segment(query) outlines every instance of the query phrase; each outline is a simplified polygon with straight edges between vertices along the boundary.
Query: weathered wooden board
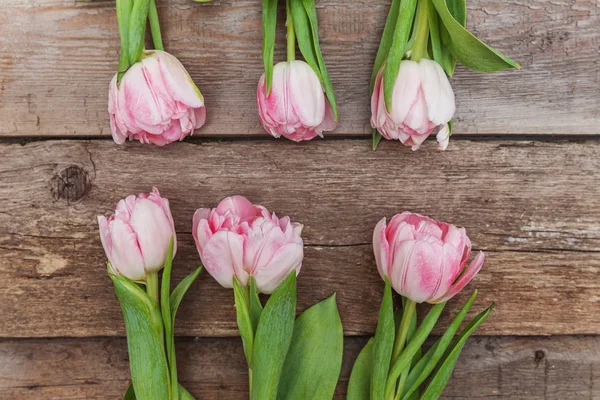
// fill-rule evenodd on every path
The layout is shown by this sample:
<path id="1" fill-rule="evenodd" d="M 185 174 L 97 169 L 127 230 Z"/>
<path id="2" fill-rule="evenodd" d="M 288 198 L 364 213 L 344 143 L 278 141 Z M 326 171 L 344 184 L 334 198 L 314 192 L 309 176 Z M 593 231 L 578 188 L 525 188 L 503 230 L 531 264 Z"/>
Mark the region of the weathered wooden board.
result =
<path id="1" fill-rule="evenodd" d="M 447 399 L 488 399 L 492 398 L 534 400 L 584 400 L 600 398 L 600 337 L 570 337 L 549 338 L 489 337 L 471 339 L 464 350 L 443 397 Z M 0 398 L 5 399 L 118 399 L 127 387 L 129 375 L 126 345 L 124 338 L 83 340 L 71 339 L 32 340 L 19 341 L 9 340 L 0 342 Z M 180 339 L 177 344 L 180 382 L 199 399 L 247 399 L 247 376 L 241 341 L 232 339 Z M 365 342 L 365 338 L 346 338 L 344 361 L 335 399 L 344 399 L 352 363 Z"/>
<path id="2" fill-rule="evenodd" d="M 280 141 L 184 143 L 161 149 L 139 145 L 117 146 L 108 141 L 63 141 L 0 145 L 0 272 L 2 279 L 0 286 L 0 337 L 97 336 L 124 335 L 122 319 L 110 282 L 103 267 L 104 258 L 97 232 L 96 215 L 109 211 L 121 197 L 157 186 L 170 199 L 180 241 L 175 273 L 178 280 L 200 262 L 191 240 L 191 217 L 195 208 L 215 206 L 222 197 L 238 193 L 305 224 L 306 259 L 299 281 L 299 310 L 337 292 L 346 335 L 371 334 L 374 330 L 382 285 L 375 268 L 370 244 L 373 227 L 379 219 L 407 209 L 466 226 L 475 248 L 485 250 L 489 258 L 482 272 L 468 288 L 482 290 L 476 308 L 481 308 L 496 299 L 497 309 L 479 334 L 599 334 L 600 272 L 600 222 L 596 204 L 600 194 L 600 142 L 548 142 L 454 141 L 447 152 L 424 151 L 416 154 L 396 143 L 385 143 L 374 153 L 363 140 L 324 141 L 303 146 Z M 236 335 L 232 292 L 219 287 L 209 276 L 204 274 L 179 312 L 178 334 L 190 336 Z M 453 300 L 447 311 L 455 313 L 467 292 Z"/>
<path id="3" fill-rule="evenodd" d="M 460 67 L 452 81 L 457 97 L 456 134 L 600 134 L 600 21 L 597 0 L 470 0 L 468 26 L 483 39 L 521 63 L 523 71 L 486 74 L 470 72 Z M 0 136 L 94 136 L 110 134 L 106 105 L 108 84 L 118 65 L 118 39 L 114 1 L 104 0 L 66 2 L 57 0 L 3 1 L 0 13 Z M 208 111 L 208 124 L 196 135 L 265 135 L 256 116 L 255 93 L 257 80 L 262 73 L 260 3 L 255 0 L 224 0 L 199 5 L 190 0 L 162 0 L 159 5 L 167 49 L 181 59 L 205 95 Z M 369 78 L 378 43 L 390 2 L 377 0 L 319 0 L 317 4 L 320 21 L 321 42 L 340 106 L 340 123 L 335 135 L 369 134 Z M 283 19 L 279 25 L 277 61 L 285 57 Z"/>

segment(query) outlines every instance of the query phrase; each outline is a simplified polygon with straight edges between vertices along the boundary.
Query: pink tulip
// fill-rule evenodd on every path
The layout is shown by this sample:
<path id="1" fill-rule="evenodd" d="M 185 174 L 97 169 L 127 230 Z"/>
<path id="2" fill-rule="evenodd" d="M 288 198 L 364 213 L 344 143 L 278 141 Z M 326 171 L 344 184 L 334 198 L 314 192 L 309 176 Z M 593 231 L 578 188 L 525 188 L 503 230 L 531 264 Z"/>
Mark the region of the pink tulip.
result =
<path id="1" fill-rule="evenodd" d="M 467 262 L 470 255 L 471 244 L 464 228 L 459 228 L 453 225 L 433 220 L 422 215 L 405 212 L 393 217 L 387 226 L 385 217 L 378 223 L 373 233 L 373 245 L 377 267 L 382 278 L 387 277 L 395 291 L 415 302 L 439 303 L 447 301 L 460 291 L 480 270 L 484 262 L 485 255 L 481 251 L 467 267 Z"/>
<path id="2" fill-rule="evenodd" d="M 193 234 L 200 257 L 207 271 L 224 287 L 232 288 L 234 275 L 244 287 L 248 284 L 250 276 L 254 276 L 259 292 L 270 294 L 293 271 L 299 273 L 303 257 L 303 242 L 300 236 L 303 225 L 291 222 L 289 217 L 278 218 L 262 206 L 253 204 L 240 195 L 223 199 L 215 209 L 198 209 L 193 218 Z"/>
<path id="3" fill-rule="evenodd" d="M 296 142 L 313 139 L 316 135 L 323 137 L 322 132 L 334 130 L 337 124 L 331 107 L 325 95 L 318 77 L 309 65 L 302 61 L 295 60 L 287 62 L 281 62 L 274 66 L 271 91 L 268 96 L 264 73 L 258 83 L 257 100 L 260 120 L 264 128 L 273 136 L 277 138 L 283 136 Z"/>
<path id="4" fill-rule="evenodd" d="M 176 251 L 176 239 L 174 225 L 167 198 L 161 198 L 158 189 L 154 188 L 150 194 L 131 195 L 119 201 L 114 214 L 107 218 L 103 216 L 98 216 L 101 241 L 109 262 L 109 267 L 114 274 L 122 275 L 134 281 L 144 282 L 148 272 L 153 272 L 161 269 L 166 262 L 171 236 L 174 241 L 174 255 Z"/>
<path id="5" fill-rule="evenodd" d="M 206 114 L 203 97 L 182 64 L 173 56 L 163 51 L 154 50 L 146 52 L 143 59 L 129 68 L 117 85 L 117 74 L 110 83 L 108 107 L 113 138 L 116 143 L 121 144 L 127 139 L 131 140 L 136 139 L 143 143 L 151 143 L 161 146 L 184 138 L 205 124 Z"/>
<path id="6" fill-rule="evenodd" d="M 384 137 L 389 140 L 399 140 L 416 151 L 423 142 L 434 130 L 439 129 L 438 140 L 440 144 L 439 148 L 443 150 L 447 147 L 449 138 L 448 123 L 453 117 L 455 110 L 455 101 L 454 94 L 447 77 L 440 65 L 433 61 L 426 59 L 422 59 L 417 62 L 409 60 L 402 61 L 391 99 L 390 113 L 386 108 L 384 96 L 383 73 L 383 68 L 377 76 L 371 102 L 371 125 Z"/>

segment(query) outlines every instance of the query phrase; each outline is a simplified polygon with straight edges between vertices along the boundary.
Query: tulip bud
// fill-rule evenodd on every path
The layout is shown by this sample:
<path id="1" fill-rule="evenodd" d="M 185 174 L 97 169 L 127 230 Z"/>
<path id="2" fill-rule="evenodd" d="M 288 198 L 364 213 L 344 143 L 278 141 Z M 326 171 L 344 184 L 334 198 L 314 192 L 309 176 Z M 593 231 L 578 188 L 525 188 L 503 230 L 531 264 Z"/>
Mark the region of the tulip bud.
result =
<path id="1" fill-rule="evenodd" d="M 247 285 L 251 276 L 255 279 L 259 292 L 270 294 L 293 271 L 299 273 L 303 257 L 303 242 L 300 236 L 302 224 L 292 223 L 288 217 L 279 218 L 262 206 L 253 204 L 240 195 L 223 199 L 215 209 L 198 209 L 194 215 L 192 232 L 204 267 L 223 287 L 232 288 L 234 275 L 243 286 Z"/>
<path id="2" fill-rule="evenodd" d="M 316 135 L 323 137 L 322 132 L 334 130 L 336 126 L 332 109 L 325 95 L 319 78 L 307 63 L 299 60 L 286 61 L 274 65 L 271 93 L 267 95 L 267 89 L 265 79 L 265 74 L 263 74 L 258 84 L 257 99 L 260 120 L 264 128 L 273 136 L 277 138 L 283 136 L 296 142 L 313 139 Z"/>
<path id="3" fill-rule="evenodd" d="M 113 138 L 116 143 L 121 144 L 127 139 L 131 140 L 136 139 L 143 143 L 151 143 L 162 146 L 192 134 L 194 130 L 204 125 L 206 117 L 206 112 L 202 95 L 181 63 L 173 56 L 163 51 L 153 50 L 146 52 L 141 60 L 130 67 L 118 83 L 117 73 L 110 82 L 108 107 Z"/>
<path id="4" fill-rule="evenodd" d="M 481 269 L 485 258 L 483 252 L 479 253 L 467 267 L 471 249 L 471 243 L 464 229 L 453 225 L 433 220 L 421 215 L 405 212 L 393 217 L 387 226 L 385 217 L 378 223 L 373 233 L 373 245 L 377 267 L 383 280 L 387 277 L 395 291 L 415 302 L 439 303 L 447 301 L 460 291 Z"/>
<path id="5" fill-rule="evenodd" d="M 413 150 L 417 150 L 426 138 L 437 129 L 441 129 L 442 134 L 438 135 L 439 147 L 443 150 L 447 146 L 449 137 L 448 124 L 455 112 L 455 100 L 453 90 L 443 69 L 436 62 L 426 59 L 421 59 L 417 62 L 409 60 L 402 61 L 394 87 L 391 100 L 390 111 L 386 109 L 384 94 L 383 73 L 383 68 L 377 76 L 371 100 L 371 125 L 386 139 L 400 140 L 404 145 L 411 146 Z"/>
<path id="6" fill-rule="evenodd" d="M 108 259 L 111 272 L 115 274 L 124 276 L 134 281 L 141 282 L 145 281 L 147 273 L 160 270 L 165 264 L 172 236 L 174 243 L 173 256 L 176 251 L 176 241 L 174 225 L 167 198 L 161 198 L 158 189 L 154 188 L 150 194 L 131 195 L 118 202 L 115 213 L 108 218 L 104 216 L 98 216 L 101 241 Z"/>

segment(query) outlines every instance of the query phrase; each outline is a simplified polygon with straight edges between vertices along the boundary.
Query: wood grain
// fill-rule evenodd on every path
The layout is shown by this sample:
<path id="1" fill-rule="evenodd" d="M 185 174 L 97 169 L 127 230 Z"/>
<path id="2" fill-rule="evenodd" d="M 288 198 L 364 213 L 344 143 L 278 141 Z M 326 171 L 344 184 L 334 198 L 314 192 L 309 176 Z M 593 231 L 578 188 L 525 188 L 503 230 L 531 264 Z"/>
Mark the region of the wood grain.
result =
<path id="1" fill-rule="evenodd" d="M 463 351 L 443 399 L 509 399 L 546 400 L 555 399 L 586 400 L 600 398 L 600 337 L 570 337 L 549 338 L 490 337 L 471 339 Z M 119 338 L 80 340 L 72 339 L 30 340 L 22 341 L 8 340 L 0 342 L 0 399 L 116 399 L 122 395 L 129 382 L 126 340 Z M 238 400 L 247 399 L 247 375 L 241 342 L 237 339 L 182 339 L 177 342 L 180 381 L 197 398 Z M 347 383 L 353 362 L 365 342 L 366 338 L 346 338 L 344 361 L 335 399 L 345 399 Z"/>
<path id="2" fill-rule="evenodd" d="M 492 45 L 521 63 L 523 70 L 482 75 L 459 68 L 452 82 L 457 96 L 456 134 L 583 134 L 600 134 L 600 23 L 597 0 L 470 0 L 468 12 L 470 29 Z M 114 1 L 105 0 L 65 2 L 56 0 L 30 0 L 5 3 L 0 11 L 0 136 L 110 136 L 106 105 L 108 84 L 118 65 L 118 39 Z M 255 101 L 256 84 L 262 72 L 261 47 L 260 2 L 253 0 L 222 0 L 207 4 L 196 4 L 189 0 L 162 0 L 159 7 L 167 49 L 181 59 L 205 95 L 209 121 L 197 136 L 233 136 L 266 135 L 258 123 Z M 335 135 L 369 134 L 369 76 L 389 5 L 389 1 L 369 0 L 346 1 L 320 0 L 317 4 L 320 21 L 321 42 L 340 106 L 340 123 Z M 280 20 L 276 61 L 284 58 L 284 26 Z"/>
<path id="3" fill-rule="evenodd" d="M 211 207 L 227 195 L 242 194 L 272 210 L 305 224 L 306 257 L 299 281 L 299 310 L 337 292 L 346 335 L 362 335 L 374 332 L 382 284 L 375 267 L 370 244 L 373 227 L 380 218 L 408 209 L 465 226 L 476 249 L 484 250 L 489 257 L 484 268 L 467 290 L 481 289 L 475 312 L 495 300 L 498 308 L 478 333 L 490 335 L 600 334 L 600 322 L 597 317 L 600 283 L 597 278 L 600 267 L 600 219 L 595 207 L 600 193 L 600 142 L 566 142 L 455 141 L 448 152 L 427 151 L 416 154 L 398 144 L 386 143 L 374 153 L 363 140 L 326 141 L 304 145 L 273 141 L 184 143 L 161 149 L 139 145 L 117 146 L 108 141 L 60 141 L 0 145 L 0 249 L 0 273 L 3 278 L 0 288 L 0 337 L 107 336 L 124 334 L 119 308 L 103 265 L 105 258 L 98 238 L 96 215 L 110 211 L 121 197 L 157 186 L 170 201 L 178 233 L 179 248 L 176 261 L 176 281 L 199 264 L 191 235 L 191 216 L 197 207 Z M 236 336 L 232 291 L 222 289 L 206 273 L 191 292 L 178 316 L 178 334 L 189 336 Z M 458 309 L 467 292 L 449 304 L 443 322 Z"/>

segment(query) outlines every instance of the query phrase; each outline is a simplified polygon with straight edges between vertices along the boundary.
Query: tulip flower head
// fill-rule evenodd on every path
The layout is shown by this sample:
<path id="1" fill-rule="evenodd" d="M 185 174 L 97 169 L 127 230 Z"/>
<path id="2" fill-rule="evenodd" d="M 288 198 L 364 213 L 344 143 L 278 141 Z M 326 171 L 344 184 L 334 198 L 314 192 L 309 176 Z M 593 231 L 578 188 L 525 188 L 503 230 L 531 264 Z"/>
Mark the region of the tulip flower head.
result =
<path id="1" fill-rule="evenodd" d="M 334 130 L 337 124 L 331 106 L 324 93 L 320 80 L 314 71 L 305 61 L 292 60 L 287 62 L 280 62 L 274 66 L 271 92 L 267 95 L 267 87 L 264 73 L 260 79 L 257 92 L 257 100 L 260 120 L 264 128 L 273 136 L 277 138 L 282 136 L 297 142 L 312 139 L 317 136 L 323 136 L 323 132 Z"/>
<path id="2" fill-rule="evenodd" d="M 377 267 L 382 278 L 388 278 L 395 291 L 416 303 L 438 303 L 447 301 L 459 292 L 480 270 L 484 262 L 484 253 L 480 252 L 467 267 L 471 249 L 471 243 L 464 229 L 447 223 L 436 221 L 422 215 L 405 212 L 394 216 L 388 225 L 384 217 L 376 226 L 373 236 L 373 245 Z"/>
<path id="3" fill-rule="evenodd" d="M 114 274 L 121 275 L 138 282 L 144 282 L 148 273 L 160 270 L 166 262 L 171 239 L 172 237 L 174 242 L 173 256 L 176 251 L 176 240 L 174 224 L 167 199 L 161 197 L 157 189 L 153 188 L 150 194 L 131 195 L 119 201 L 114 214 L 107 218 L 103 216 L 98 216 L 101 241 L 108 259 L 110 271 Z"/>
<path id="4" fill-rule="evenodd" d="M 440 150 L 445 150 L 448 144 L 450 134 L 448 124 L 451 120 L 455 111 L 455 97 L 447 76 L 441 66 L 434 61 L 424 58 L 417 61 L 405 60 L 400 63 L 400 67 L 391 98 L 390 111 L 386 108 L 384 95 L 383 74 L 383 68 L 377 75 L 371 101 L 371 124 L 384 138 L 391 140 L 399 140 L 416 151 L 427 137 L 435 131 L 439 131 L 437 138 Z"/>
<path id="5" fill-rule="evenodd" d="M 110 84 L 108 107 L 113 138 L 116 143 L 121 144 L 127 139 L 131 140 L 136 139 L 143 143 L 151 143 L 161 146 L 183 139 L 205 124 L 206 114 L 203 96 L 179 60 L 167 52 L 155 50 L 145 52 L 141 60 L 130 67 L 119 82 L 116 73 Z"/>
<path id="6" fill-rule="evenodd" d="M 233 288 L 233 276 L 244 286 L 248 284 L 250 277 L 254 277 L 259 292 L 270 294 L 293 271 L 299 273 L 303 257 L 303 242 L 300 236 L 303 225 L 291 222 L 289 217 L 279 218 L 262 206 L 253 204 L 241 195 L 223 199 L 215 209 L 197 209 L 193 219 L 193 235 L 203 264 L 208 272 L 224 287 Z"/>

